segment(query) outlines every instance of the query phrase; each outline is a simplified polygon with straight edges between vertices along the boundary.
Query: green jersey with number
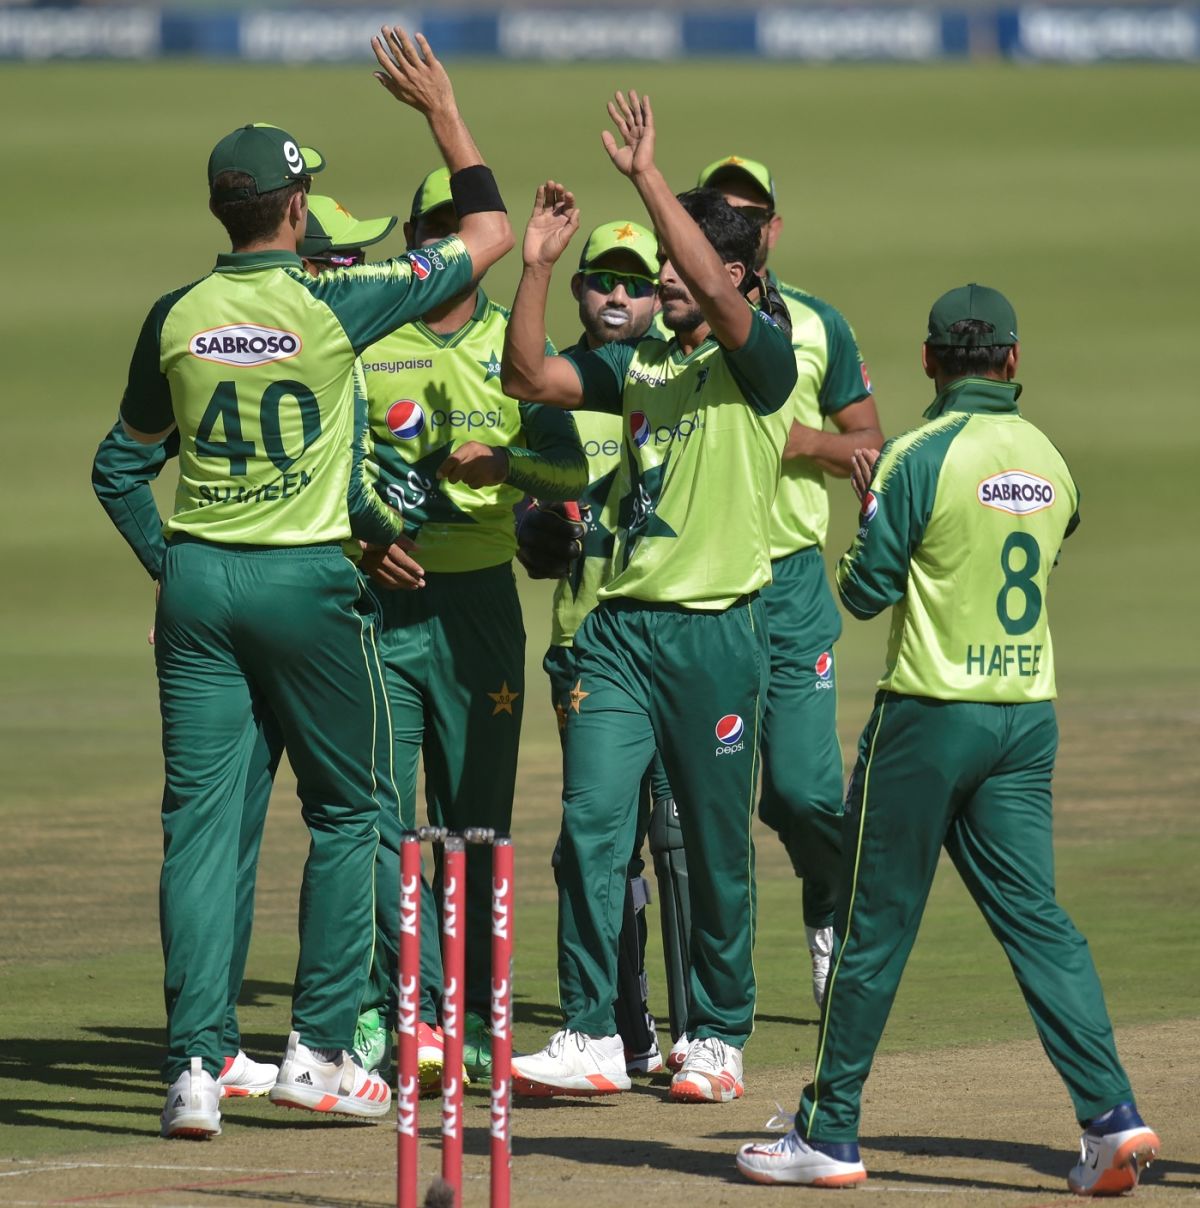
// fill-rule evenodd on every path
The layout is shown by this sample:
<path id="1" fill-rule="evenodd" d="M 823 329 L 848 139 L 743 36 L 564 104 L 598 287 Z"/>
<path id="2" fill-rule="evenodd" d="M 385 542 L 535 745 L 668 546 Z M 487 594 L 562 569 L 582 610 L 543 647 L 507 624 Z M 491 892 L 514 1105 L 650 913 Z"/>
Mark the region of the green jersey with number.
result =
<path id="1" fill-rule="evenodd" d="M 418 537 L 420 565 L 430 572 L 460 572 L 481 569 L 512 560 L 516 547 L 513 508 L 526 494 L 553 501 L 577 498 L 587 483 L 587 466 L 572 417 L 553 408 L 518 402 L 503 395 L 499 374 L 509 311 L 489 300 L 480 289 L 473 315 L 459 331 L 439 336 L 420 321 L 402 328 L 372 347 L 364 356 L 378 497 L 403 513 L 409 533 Z M 503 484 L 479 489 L 438 479 L 439 467 L 454 450 L 471 440 L 506 449 L 509 469 Z"/>
<path id="2" fill-rule="evenodd" d="M 851 327 L 835 307 L 800 289 L 779 281 L 771 276 L 788 308 L 792 324 L 792 345 L 797 365 L 797 383 L 786 408 L 790 419 L 811 428 L 822 429 L 825 418 L 871 395 L 871 384 Z M 776 559 L 812 546 L 823 547 L 828 529 L 829 503 L 824 471 L 808 458 L 795 458 L 784 462 L 771 525 L 771 558 Z"/>
<path id="3" fill-rule="evenodd" d="M 210 275 L 161 299 L 150 311 L 134 351 L 120 414 L 133 430 L 152 433 L 178 426 L 180 473 L 174 512 L 163 527 L 166 536 L 182 533 L 233 545 L 290 546 L 344 541 L 353 534 L 378 543 L 390 542 L 401 529 L 398 517 L 369 490 L 365 477 L 366 401 L 355 358 L 384 335 L 465 289 L 472 274 L 467 247 L 455 236 L 404 258 L 309 276 L 296 255 L 280 251 L 221 255 Z"/>
<path id="4" fill-rule="evenodd" d="M 625 598 L 718 612 L 771 581 L 768 533 L 788 424 L 782 410 L 796 381 L 796 366 L 787 337 L 766 312 L 756 311 L 745 346 L 732 352 L 710 339 L 685 356 L 677 342 L 650 337 L 568 354 L 582 380 L 585 408 L 623 415 L 622 460 L 619 472 L 617 526 L 610 579 L 597 593 L 600 600 Z"/>
<path id="5" fill-rule="evenodd" d="M 1078 524 L 1078 492 L 1064 460 L 1052 443 L 1017 411 L 1020 385 L 967 377 L 951 383 L 926 412 L 928 423 L 887 443 L 877 464 L 870 490 L 864 498 L 857 538 L 838 566 L 837 579 L 843 603 L 856 616 L 867 619 L 894 604 L 885 675 L 878 686 L 895 692 L 949 700 L 1014 703 L 1052 699 L 1055 695 L 1054 665 L 1046 604 L 1048 577 L 1063 542 Z"/>

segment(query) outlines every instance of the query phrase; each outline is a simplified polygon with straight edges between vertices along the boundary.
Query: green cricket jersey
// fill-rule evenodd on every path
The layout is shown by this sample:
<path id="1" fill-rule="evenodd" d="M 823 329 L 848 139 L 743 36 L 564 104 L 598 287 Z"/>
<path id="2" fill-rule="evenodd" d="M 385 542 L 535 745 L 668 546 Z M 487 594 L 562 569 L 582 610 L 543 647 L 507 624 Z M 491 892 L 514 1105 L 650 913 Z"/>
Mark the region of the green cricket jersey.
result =
<path id="1" fill-rule="evenodd" d="M 576 499 L 586 487 L 587 466 L 572 417 L 554 408 L 511 400 L 501 392 L 500 362 L 509 312 L 478 291 L 474 314 L 460 330 L 448 335 L 436 335 L 422 322 L 411 323 L 374 345 L 364 356 L 378 497 L 403 513 L 410 535 L 419 531 L 417 557 L 428 572 L 459 572 L 477 570 L 510 561 L 516 550 L 513 508 L 526 494 L 550 501 Z M 452 451 L 470 440 L 506 449 L 510 468 L 503 485 L 479 489 L 438 480 L 437 470 Z"/>
<path id="2" fill-rule="evenodd" d="M 178 425 L 180 474 L 174 512 L 163 534 L 187 533 L 211 541 L 239 545 L 292 546 L 344 541 L 354 534 L 384 545 L 402 531 L 401 520 L 370 491 L 366 482 L 366 403 L 355 362 L 359 353 L 391 331 L 464 290 L 471 277 L 471 260 L 464 243 L 455 236 L 404 258 L 309 276 L 295 254 L 276 251 L 222 254 L 210 275 L 159 300 L 145 321 L 133 355 L 120 415 L 136 431 L 157 432 Z"/>
<path id="3" fill-rule="evenodd" d="M 757 311 L 745 346 L 729 351 L 710 338 L 686 357 L 675 339 L 666 342 L 654 337 L 612 343 L 594 351 L 574 350 L 568 358 L 581 376 L 585 408 L 624 416 L 616 530 L 611 576 L 598 593 L 599 600 L 620 598 L 671 603 L 698 610 L 719 611 L 771 581 L 768 533 L 788 426 L 784 405 L 796 382 L 796 364 L 786 335 L 766 312 Z"/>
<path id="4" fill-rule="evenodd" d="M 895 692 L 947 700 L 1013 703 L 1054 699 L 1055 679 L 1046 601 L 1049 574 L 1063 541 L 1078 524 L 1078 492 L 1060 452 L 1018 411 L 1019 384 L 967 377 L 951 383 L 925 412 L 928 422 L 886 444 L 863 504 L 857 538 L 838 566 L 837 581 L 843 602 L 856 617 L 867 618 L 894 604 L 886 671 L 878 686 Z"/>
<path id="5" fill-rule="evenodd" d="M 781 282 L 772 273 L 771 278 L 787 306 L 792 322 L 792 345 L 799 375 L 787 408 L 790 420 L 820 430 L 826 417 L 871 395 L 870 380 L 852 330 L 843 316 L 831 305 L 796 287 Z M 806 457 L 784 462 L 772 518 L 770 533 L 771 558 L 777 559 L 811 546 L 823 547 L 828 529 L 829 507 L 825 473 Z"/>

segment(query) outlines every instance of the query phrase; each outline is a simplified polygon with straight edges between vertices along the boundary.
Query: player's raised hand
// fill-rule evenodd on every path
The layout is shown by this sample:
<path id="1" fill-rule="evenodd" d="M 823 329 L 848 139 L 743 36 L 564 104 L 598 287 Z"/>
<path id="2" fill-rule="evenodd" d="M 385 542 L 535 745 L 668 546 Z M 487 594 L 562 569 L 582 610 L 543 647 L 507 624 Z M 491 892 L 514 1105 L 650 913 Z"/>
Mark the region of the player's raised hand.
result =
<path id="1" fill-rule="evenodd" d="M 374 73 L 375 77 L 398 100 L 426 116 L 456 109 L 453 88 L 448 75 L 422 34 L 415 34 L 415 43 L 401 27 L 383 26 L 379 35 L 372 38 L 371 45 L 382 70 Z"/>
<path id="2" fill-rule="evenodd" d="M 649 96 L 639 96 L 637 90 L 630 90 L 628 100 L 621 90 L 616 92 L 613 100 L 608 102 L 607 110 L 622 140 L 620 145 L 610 130 L 602 131 L 602 142 L 613 163 L 625 175 L 631 178 L 654 167 L 655 133 L 654 121 Z"/>
<path id="3" fill-rule="evenodd" d="M 539 266 L 548 267 L 557 261 L 578 229 L 580 217 L 573 194 L 558 182 L 548 181 L 537 189 L 532 213 L 526 228 L 522 249 L 523 261 L 526 266 Z"/>
<path id="4" fill-rule="evenodd" d="M 476 489 L 503 483 L 508 473 L 509 465 L 507 455 L 503 448 L 489 446 L 475 440 L 465 443 L 449 455 L 436 472 L 440 480 L 463 484 Z"/>
<path id="5" fill-rule="evenodd" d="M 866 495 L 870 487 L 875 465 L 879 457 L 879 450 L 872 448 L 855 449 L 852 457 L 851 472 L 851 483 L 856 494 L 860 500 Z"/>

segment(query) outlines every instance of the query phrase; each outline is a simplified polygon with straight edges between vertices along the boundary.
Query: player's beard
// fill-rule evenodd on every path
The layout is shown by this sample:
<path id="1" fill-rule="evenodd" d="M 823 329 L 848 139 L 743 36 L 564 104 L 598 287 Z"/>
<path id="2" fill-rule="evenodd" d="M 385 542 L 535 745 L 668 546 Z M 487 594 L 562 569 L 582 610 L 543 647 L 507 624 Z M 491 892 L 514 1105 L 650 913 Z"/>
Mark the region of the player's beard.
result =
<path id="1" fill-rule="evenodd" d="M 662 311 L 662 318 L 664 326 L 673 332 L 690 331 L 699 327 L 705 321 L 702 311 L 692 302 L 691 306 L 683 312 L 676 309 L 668 311 L 665 299 Z"/>

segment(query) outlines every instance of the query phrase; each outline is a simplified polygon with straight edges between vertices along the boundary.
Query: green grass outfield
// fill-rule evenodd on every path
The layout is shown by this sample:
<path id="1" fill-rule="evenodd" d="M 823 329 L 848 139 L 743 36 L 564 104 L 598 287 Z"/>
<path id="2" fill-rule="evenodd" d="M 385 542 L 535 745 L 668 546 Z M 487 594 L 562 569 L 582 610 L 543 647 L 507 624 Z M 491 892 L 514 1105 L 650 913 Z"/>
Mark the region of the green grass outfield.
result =
<path id="1" fill-rule="evenodd" d="M 816 69 L 777 65 L 462 66 L 455 69 L 462 104 L 520 225 L 537 181 L 551 175 L 578 191 L 585 225 L 638 214 L 634 192 L 609 166 L 598 139 L 607 91 L 632 84 L 651 91 L 660 127 L 660 162 L 683 188 L 711 158 L 740 151 L 772 165 L 787 226 L 776 265 L 782 276 L 834 301 L 852 320 L 869 361 L 888 432 L 916 423 L 930 393 L 916 362 L 928 302 L 945 288 L 974 278 L 1004 288 L 1020 313 L 1026 410 L 1062 447 L 1082 488 L 1084 526 L 1068 545 L 1052 593 L 1065 740 L 1059 778 L 1060 894 L 1092 941 L 1118 1025 L 1198 1015 L 1196 673 L 1200 580 L 1191 491 L 1198 433 L 1195 374 L 1195 201 L 1200 185 L 1192 116 L 1200 109 L 1200 73 L 1172 68 L 1021 69 L 1006 65 Z M 5 588 L 0 594 L 0 807 L 6 855 L 0 870 L 0 1108 L 1 1157 L 82 1151 L 154 1133 L 161 1020 L 156 911 L 159 763 L 152 661 L 145 640 L 151 587 L 94 502 L 87 479 L 93 449 L 114 416 L 135 334 L 152 300 L 209 268 L 221 231 L 205 211 L 204 162 L 213 141 L 244 120 L 276 121 L 323 150 L 332 164 L 319 183 L 360 216 L 402 211 L 435 155 L 420 120 L 390 101 L 364 68 L 254 68 L 178 64 L 0 67 L 7 254 L 1 305 Z M 1028 1036 L 1029 1022 L 1001 957 L 953 876 L 941 876 L 884 1044 L 910 1049 Z M 553 1023 L 553 893 L 546 862 L 557 819 L 557 749 L 538 665 L 547 632 L 545 590 L 527 589 L 530 672 L 519 815 L 518 1045 L 538 1043 Z M 804 965 L 797 965 L 799 904 L 774 840 L 761 842 L 760 1024 L 747 1067 L 808 1062 L 815 1033 Z M 246 1031 L 265 1056 L 285 1033 L 303 835 L 285 777 L 268 825 Z M 842 724 L 848 747 L 865 715 L 885 631 L 851 622 L 841 648 Z M 563 343 L 576 334 L 562 272 L 550 334 Z M 853 509 L 846 488 L 835 490 L 834 553 L 846 547 Z M 510 299 L 518 263 L 510 257 L 487 281 L 499 301 Z"/>

